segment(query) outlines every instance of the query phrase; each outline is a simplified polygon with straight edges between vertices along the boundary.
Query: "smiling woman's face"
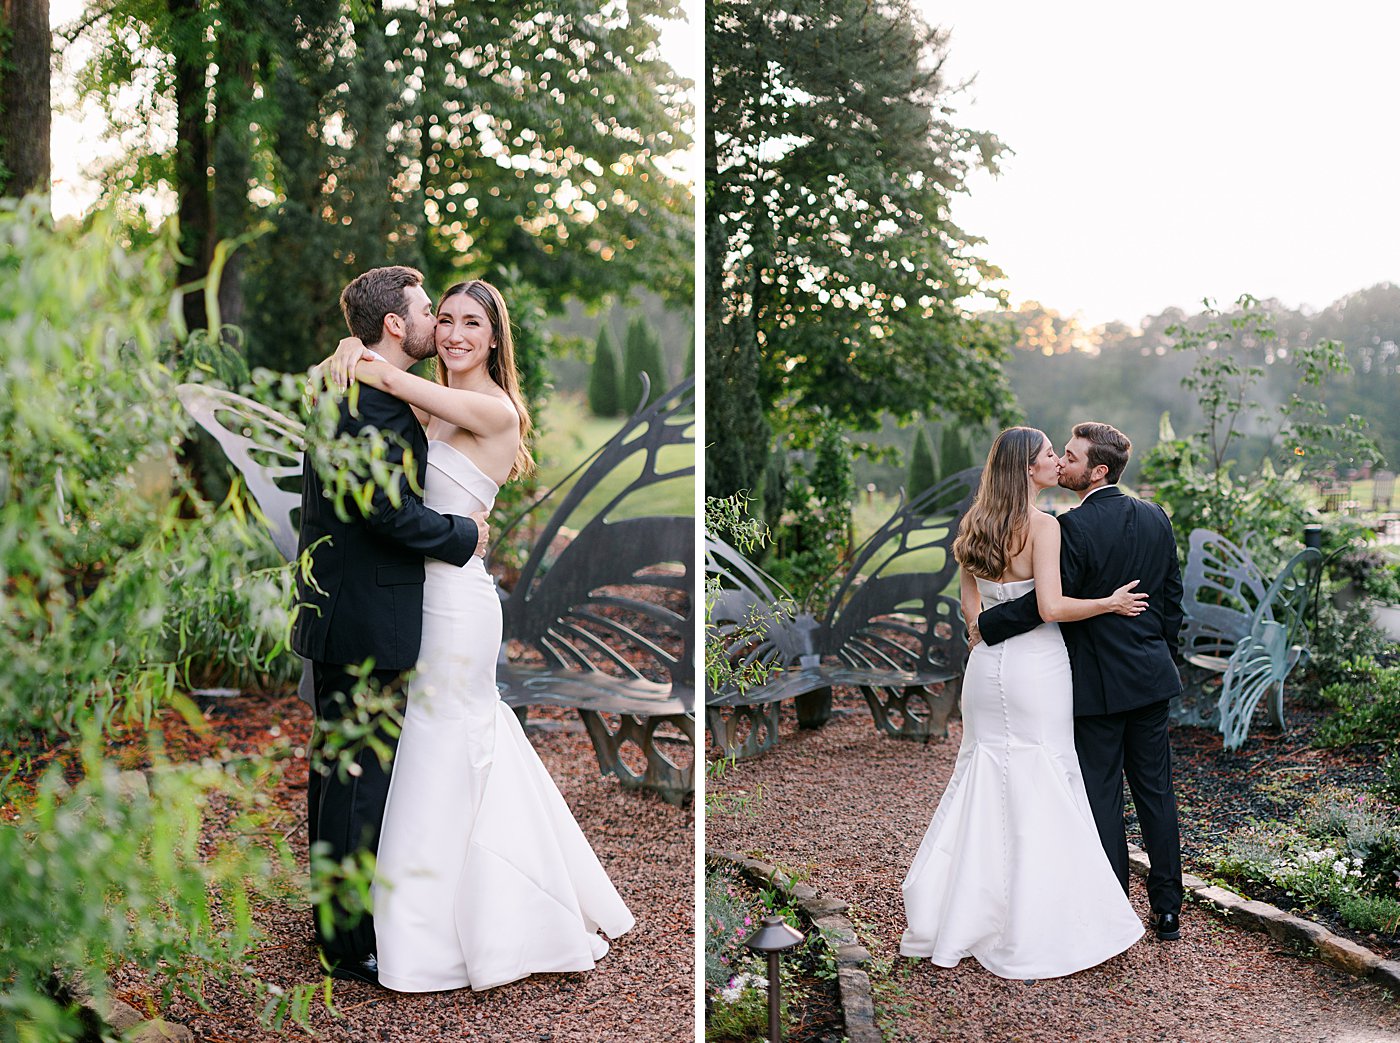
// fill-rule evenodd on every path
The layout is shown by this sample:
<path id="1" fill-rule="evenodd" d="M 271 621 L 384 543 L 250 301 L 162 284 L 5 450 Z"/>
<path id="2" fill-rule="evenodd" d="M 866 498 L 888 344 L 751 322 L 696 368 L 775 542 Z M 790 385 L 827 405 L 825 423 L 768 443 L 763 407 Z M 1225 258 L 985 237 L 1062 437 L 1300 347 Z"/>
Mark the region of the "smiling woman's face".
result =
<path id="1" fill-rule="evenodd" d="M 443 301 L 437 316 L 437 341 L 438 357 L 450 373 L 464 373 L 486 364 L 494 344 L 494 334 L 490 320 L 483 305 L 468 293 L 457 293 Z"/>

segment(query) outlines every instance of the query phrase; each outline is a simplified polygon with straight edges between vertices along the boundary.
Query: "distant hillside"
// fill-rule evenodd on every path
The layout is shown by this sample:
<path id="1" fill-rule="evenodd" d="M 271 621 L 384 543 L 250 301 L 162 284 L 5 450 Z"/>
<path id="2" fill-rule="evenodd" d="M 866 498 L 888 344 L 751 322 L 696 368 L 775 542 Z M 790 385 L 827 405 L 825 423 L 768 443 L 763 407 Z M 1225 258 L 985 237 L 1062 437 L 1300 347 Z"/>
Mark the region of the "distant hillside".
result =
<path id="1" fill-rule="evenodd" d="M 1007 372 L 1028 424 L 1044 429 L 1060 447 L 1074 421 L 1100 419 L 1123 429 L 1135 443 L 1135 463 L 1157 440 L 1160 416 L 1168 411 L 1178 433 L 1198 427 L 1202 418 L 1198 403 L 1179 383 L 1192 366 L 1192 357 L 1172 351 L 1164 331 L 1173 324 L 1204 325 L 1205 317 L 1171 309 L 1143 320 L 1141 330 L 1117 322 L 1092 328 L 1037 304 L 1029 304 L 1005 316 L 1020 332 Z M 1318 393 L 1334 417 L 1354 413 L 1365 418 L 1391 469 L 1400 464 L 1400 286 L 1383 283 L 1347 296 L 1316 313 L 1285 308 L 1276 302 L 1267 302 L 1279 339 L 1248 361 L 1265 367 L 1266 379 L 1259 385 L 1263 404 L 1280 404 L 1292 390 L 1293 370 L 1287 352 L 1325 337 L 1344 343 L 1353 374 L 1330 383 Z M 903 482 L 914 431 L 893 426 L 867 436 L 874 445 L 895 450 L 885 463 L 861 462 L 856 472 L 859 484 L 873 482 L 887 493 Z M 1266 432 L 1249 432 L 1240 450 L 1246 463 L 1258 459 Z M 974 452 L 979 460 L 985 453 L 994 431 L 974 432 Z M 1135 478 L 1136 464 L 1130 466 L 1128 480 Z"/>

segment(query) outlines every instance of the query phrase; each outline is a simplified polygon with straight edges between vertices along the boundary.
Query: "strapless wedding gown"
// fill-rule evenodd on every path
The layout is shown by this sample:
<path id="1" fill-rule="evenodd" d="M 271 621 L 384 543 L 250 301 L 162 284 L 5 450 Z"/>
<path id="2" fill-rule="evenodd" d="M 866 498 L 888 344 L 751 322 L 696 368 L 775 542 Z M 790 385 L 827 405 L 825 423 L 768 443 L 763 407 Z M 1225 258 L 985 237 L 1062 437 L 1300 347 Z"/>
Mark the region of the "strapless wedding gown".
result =
<path id="1" fill-rule="evenodd" d="M 495 585 L 480 556 L 461 567 L 428 559 L 424 587 L 422 640 L 416 674 L 409 684 L 404 724 L 393 766 L 372 892 L 380 983 L 395 991 L 422 992 L 462 988 L 489 989 L 535 973 L 590 970 L 609 949 L 599 930 L 616 939 L 636 921 L 616 891 L 512 711 L 499 698 L 494 674 L 502 635 L 502 612 Z M 430 441 L 423 502 L 441 513 L 462 515 L 491 508 L 498 488 L 471 460 L 446 442 Z"/>
<path id="2" fill-rule="evenodd" d="M 1088 802 L 1074 746 L 1071 673 L 1059 626 L 1051 623 L 993 646 L 978 644 L 970 655 L 962 690 L 963 737 L 953 772 L 902 887 L 908 925 L 901 941 L 900 952 L 949 968 L 970 955 L 995 975 L 1013 979 L 1052 978 L 1094 966 L 1128 949 L 1145 932 L 1104 854 Z M 983 606 L 1014 599 L 1034 589 L 1034 580 L 999 583 L 978 579 Z"/>

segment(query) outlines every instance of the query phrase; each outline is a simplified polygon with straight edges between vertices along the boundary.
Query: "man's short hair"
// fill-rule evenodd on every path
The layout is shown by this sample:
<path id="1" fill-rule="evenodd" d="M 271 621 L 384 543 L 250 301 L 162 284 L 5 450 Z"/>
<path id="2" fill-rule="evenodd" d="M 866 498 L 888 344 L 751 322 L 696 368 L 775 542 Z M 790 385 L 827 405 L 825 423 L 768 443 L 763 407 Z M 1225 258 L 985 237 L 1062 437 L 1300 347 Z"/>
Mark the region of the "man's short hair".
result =
<path id="1" fill-rule="evenodd" d="M 404 266 L 387 266 L 368 270 L 355 278 L 342 291 L 340 302 L 343 314 L 351 334 L 370 346 L 381 341 L 384 319 L 389 314 L 396 314 L 408 320 L 405 290 L 410 287 L 422 285 L 423 275 L 418 270 Z"/>
<path id="2" fill-rule="evenodd" d="M 1082 422 L 1073 427 L 1073 436 L 1088 441 L 1087 464 L 1090 470 L 1101 464 L 1108 468 L 1105 480 L 1107 484 L 1117 484 L 1131 455 L 1132 444 L 1128 437 L 1120 431 L 1108 424 L 1097 422 Z"/>

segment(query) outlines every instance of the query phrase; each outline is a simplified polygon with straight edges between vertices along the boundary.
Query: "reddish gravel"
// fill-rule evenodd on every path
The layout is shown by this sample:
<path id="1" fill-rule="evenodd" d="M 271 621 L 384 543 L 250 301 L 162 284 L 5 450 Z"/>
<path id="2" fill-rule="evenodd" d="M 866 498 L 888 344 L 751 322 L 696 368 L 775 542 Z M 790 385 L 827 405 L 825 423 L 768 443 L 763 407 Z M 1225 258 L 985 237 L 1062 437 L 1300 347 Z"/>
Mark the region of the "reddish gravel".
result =
<path id="1" fill-rule="evenodd" d="M 691 1038 L 694 1015 L 693 905 L 694 823 L 692 808 L 677 809 L 650 795 L 622 790 L 616 779 L 600 777 L 590 742 L 574 714 L 544 710 L 532 713 L 529 736 L 617 888 L 637 918 L 637 927 L 617 941 L 593 973 L 540 975 L 478 995 L 469 990 L 407 996 L 352 982 L 334 982 L 335 1016 L 319 1004 L 312 1009 L 316 1038 L 331 1043 L 430 1043 L 452 1040 L 550 1041 L 670 1041 Z M 272 904 L 256 909 L 256 918 L 269 937 L 252 964 L 262 978 L 285 987 L 322 980 L 315 964 L 308 910 Z M 211 717 L 222 740 L 236 753 L 275 741 L 268 729 L 279 726 L 282 740 L 304 744 L 310 727 L 310 710 L 293 696 L 247 696 Z M 202 1043 L 252 1043 L 289 1037 L 308 1038 L 297 1029 L 280 1036 L 258 1030 L 256 1013 L 243 997 L 210 985 L 203 994 L 208 1012 L 179 997 L 161 1012 L 167 1019 L 185 1024 Z M 304 831 L 305 761 L 293 761 L 274 798 L 285 814 L 303 870 L 306 856 Z M 140 978 L 119 975 L 113 979 L 119 997 L 139 1007 L 154 995 Z"/>
<path id="2" fill-rule="evenodd" d="M 1400 1004 L 1376 987 L 1284 950 L 1263 935 L 1228 926 L 1211 914 L 1189 905 L 1183 916 L 1183 939 L 1160 944 L 1149 936 L 1119 957 L 1073 976 L 1030 984 L 996 978 L 969 959 L 950 971 L 897 956 L 904 921 L 900 885 L 949 776 L 962 730 L 955 720 L 948 741 L 926 745 L 879 736 L 862 701 L 838 698 L 838 710 L 849 711 L 815 732 L 800 732 L 785 718 L 778 747 L 766 755 L 736 764 L 713 789 L 762 793 L 755 812 L 708 816 L 706 848 L 749 853 L 802 875 L 824 895 L 852 903 L 851 916 L 874 958 L 877 1016 L 890 1041 L 965 1040 L 1029 1043 L 1152 1041 L 1178 1043 L 1400 1040 Z M 1135 877 L 1131 899 L 1144 918 L 1147 912 L 1144 889 Z"/>

